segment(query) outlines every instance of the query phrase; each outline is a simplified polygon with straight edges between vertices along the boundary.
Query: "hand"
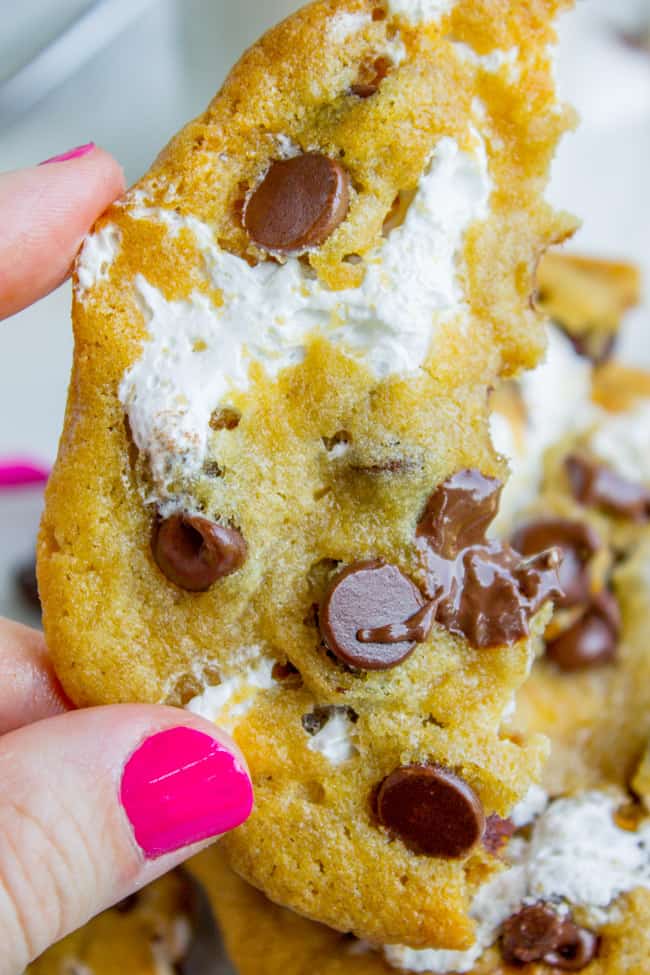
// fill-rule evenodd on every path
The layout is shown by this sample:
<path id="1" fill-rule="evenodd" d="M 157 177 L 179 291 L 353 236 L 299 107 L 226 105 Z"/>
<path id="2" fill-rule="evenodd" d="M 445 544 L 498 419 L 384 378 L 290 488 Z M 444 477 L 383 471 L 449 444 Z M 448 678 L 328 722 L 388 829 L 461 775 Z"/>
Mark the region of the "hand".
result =
<path id="1" fill-rule="evenodd" d="M 185 712 L 160 706 L 126 705 L 76 711 L 71 708 L 51 668 L 42 636 L 21 626 L 0 619 L 0 975 L 16 975 L 51 944 L 84 923 L 89 918 L 166 872 L 215 837 L 244 822 L 252 808 L 252 788 L 243 758 L 231 740 L 207 722 Z M 93 145 L 78 150 L 71 157 L 27 170 L 0 176 L 0 320 L 47 294 L 66 278 L 83 236 L 103 210 L 123 191 L 123 177 L 117 163 Z"/>

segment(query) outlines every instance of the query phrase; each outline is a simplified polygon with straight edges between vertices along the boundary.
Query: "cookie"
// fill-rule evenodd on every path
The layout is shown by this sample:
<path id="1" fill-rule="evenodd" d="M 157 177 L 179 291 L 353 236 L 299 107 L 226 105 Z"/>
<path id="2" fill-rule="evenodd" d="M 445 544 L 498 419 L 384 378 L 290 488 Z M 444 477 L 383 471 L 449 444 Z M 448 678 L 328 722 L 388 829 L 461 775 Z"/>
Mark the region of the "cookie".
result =
<path id="1" fill-rule="evenodd" d="M 608 377 L 602 385 L 596 380 L 596 398 L 574 429 L 546 454 L 544 465 L 543 488 L 543 503 L 576 510 L 589 520 L 611 543 L 615 553 L 625 553 L 638 542 L 639 534 L 650 521 L 650 388 L 650 374 L 613 363 L 606 371 Z M 622 393 L 612 396 L 608 387 L 614 376 L 620 381 Z"/>
<path id="2" fill-rule="evenodd" d="M 28 968 L 25 975 L 139 975 L 200 975 L 188 967 L 197 932 L 198 916 L 195 889 L 196 883 L 183 873 L 177 871 L 149 886 L 93 920 L 80 930 L 51 948 Z"/>
<path id="3" fill-rule="evenodd" d="M 210 891 L 232 959 L 241 974 L 313 971 L 341 975 L 383 975 L 396 970 L 431 973 L 462 972 L 487 975 L 525 970 L 541 974 L 569 970 L 593 975 L 643 974 L 650 969 L 650 815 L 650 659 L 648 649 L 650 610 L 650 524 L 636 524 L 636 541 L 621 552 L 615 535 L 580 506 L 558 510 L 558 493 L 543 493 L 515 533 L 513 544 L 523 552 L 552 544 L 563 550 L 562 595 L 546 634 L 545 651 L 518 696 L 517 707 L 507 726 L 511 735 L 545 733 L 551 738 L 552 752 L 545 770 L 543 788 L 534 788 L 508 820 L 495 820 L 489 832 L 494 851 L 503 859 L 504 870 L 478 892 L 471 911 L 478 923 L 478 942 L 467 952 L 422 951 L 360 943 L 280 909 L 234 876 L 216 850 L 202 857 L 193 866 Z M 630 389 L 623 366 L 616 365 L 624 388 Z"/>
<path id="4" fill-rule="evenodd" d="M 552 792 L 559 794 L 598 786 L 605 781 L 621 789 L 628 789 L 650 733 L 645 696 L 647 643 L 650 494 L 650 374 L 613 360 L 582 375 L 583 382 L 554 387 L 570 390 L 572 421 L 558 425 L 559 442 L 548 447 L 533 464 L 538 477 L 513 499 L 515 515 L 504 529 L 521 553 L 538 551 L 539 544 L 558 545 L 564 556 L 560 577 L 563 593 L 544 638 L 544 657 L 519 695 L 518 706 L 526 732 L 552 727 L 553 753 L 545 775 Z M 528 492 L 536 488 L 539 495 L 531 501 Z"/>
<path id="5" fill-rule="evenodd" d="M 452 952 L 389 953 L 295 914 L 272 903 L 262 893 L 248 885 L 231 870 L 222 854 L 214 848 L 192 864 L 192 869 L 203 878 L 219 921 L 229 955 L 239 975 L 303 975 L 308 972 L 318 975 L 393 975 L 402 970 L 432 975 L 469 972 L 473 975 L 514 975 L 522 970 L 522 961 L 506 961 L 500 944 L 487 949 L 469 968 Z M 650 916 L 650 894 L 642 889 L 618 899 L 618 911 L 600 929 L 596 956 L 580 969 L 569 956 L 553 966 L 535 961 L 527 963 L 524 970 L 532 975 L 553 975 L 559 971 L 580 970 L 590 975 L 645 975 L 650 955 L 650 940 L 647 935 Z M 511 923 L 507 950 L 523 953 Z M 513 916 L 520 925 L 521 917 Z"/>
<path id="6" fill-rule="evenodd" d="M 511 461 L 511 475 L 503 494 L 495 529 L 504 535 L 512 527 L 517 515 L 536 500 L 543 478 L 543 464 L 546 451 L 565 436 L 588 427 L 601 408 L 608 412 L 623 412 L 640 399 L 650 395 L 650 378 L 647 373 L 623 365 L 613 358 L 617 338 L 624 324 L 626 311 L 638 304 L 641 292 L 639 268 L 627 262 L 612 262 L 552 251 L 543 256 L 537 272 L 537 299 L 540 307 L 550 318 L 549 343 L 544 364 L 513 382 L 500 384 L 492 394 L 492 430 L 495 447 Z"/>
<path id="7" fill-rule="evenodd" d="M 629 262 L 601 260 L 580 255 L 549 252 L 541 260 L 537 275 L 537 301 L 544 312 L 556 326 L 565 331 L 572 340 L 578 352 L 596 364 L 600 364 L 611 356 L 624 314 L 640 302 L 641 282 L 639 269 Z"/>
<path id="8" fill-rule="evenodd" d="M 224 845 L 233 866 L 275 900 L 344 931 L 386 942 L 465 949 L 474 940 L 469 908 L 478 886 L 500 866 L 486 839 L 491 816 L 506 817 L 540 774 L 547 748 L 542 737 L 512 739 L 502 733 L 503 715 L 527 674 L 558 588 L 555 553 L 525 559 L 504 542 L 488 538 L 506 468 L 489 439 L 488 391 L 499 379 L 539 360 L 545 333 L 530 300 L 538 254 L 572 232 L 572 219 L 554 215 L 540 197 L 557 140 L 572 118 L 555 100 L 552 47 L 559 0 L 531 3 L 319 0 L 288 20 L 247 52 L 205 114 L 180 132 L 144 179 L 102 219 L 83 249 L 75 273 L 75 360 L 65 427 L 41 533 L 39 576 L 48 641 L 65 690 L 79 704 L 140 700 L 183 704 L 229 727 L 247 755 L 256 791 L 256 812 Z"/>

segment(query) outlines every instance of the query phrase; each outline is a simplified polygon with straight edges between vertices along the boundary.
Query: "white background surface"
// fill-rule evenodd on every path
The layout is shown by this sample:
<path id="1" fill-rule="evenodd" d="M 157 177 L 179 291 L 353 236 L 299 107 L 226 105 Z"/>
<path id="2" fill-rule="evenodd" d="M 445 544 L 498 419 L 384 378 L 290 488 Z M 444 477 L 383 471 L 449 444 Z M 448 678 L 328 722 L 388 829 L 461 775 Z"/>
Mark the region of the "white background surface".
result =
<path id="1" fill-rule="evenodd" d="M 158 0 L 137 22 L 17 123 L 0 133 L 0 170 L 28 165 L 93 139 L 115 154 L 123 162 L 130 182 L 140 176 L 173 133 L 188 119 L 201 111 L 240 52 L 264 29 L 301 4 L 295 0 Z M 577 10 L 563 19 L 559 72 L 563 93 L 577 105 L 584 119 L 579 133 L 566 139 L 554 168 L 550 197 L 555 204 L 579 214 L 585 223 L 572 248 L 604 256 L 633 258 L 641 263 L 650 280 L 650 54 L 632 51 L 616 39 L 613 23 L 622 29 L 645 16 L 650 24 L 650 0 L 578 0 Z M 70 360 L 69 285 L 36 306 L 0 326 L 0 455 L 21 452 L 52 461 L 61 425 Z M 88 5 L 87 0 L 1 0 L 0 81 L 12 73 Z M 32 497 L 0 497 L 0 613 L 20 614 L 8 584 L 8 567 L 31 552 L 39 504 Z M 631 316 L 622 350 L 626 358 L 650 365 L 650 312 L 647 304 Z"/>

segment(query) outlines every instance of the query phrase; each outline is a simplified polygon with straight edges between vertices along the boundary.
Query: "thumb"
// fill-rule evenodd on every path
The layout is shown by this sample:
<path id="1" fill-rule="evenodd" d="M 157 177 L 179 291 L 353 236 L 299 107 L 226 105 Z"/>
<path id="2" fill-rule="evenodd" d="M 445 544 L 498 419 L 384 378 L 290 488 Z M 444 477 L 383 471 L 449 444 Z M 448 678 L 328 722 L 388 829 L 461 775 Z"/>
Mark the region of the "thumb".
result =
<path id="1" fill-rule="evenodd" d="M 252 809 L 252 787 L 242 758 L 233 742 L 207 722 L 170 708 L 133 705 L 124 705 L 66 713 L 7 734 L 0 741 L 0 944 L 0 975 L 15 975 L 46 948 L 106 908 L 178 864 L 207 841 L 243 823 Z"/>

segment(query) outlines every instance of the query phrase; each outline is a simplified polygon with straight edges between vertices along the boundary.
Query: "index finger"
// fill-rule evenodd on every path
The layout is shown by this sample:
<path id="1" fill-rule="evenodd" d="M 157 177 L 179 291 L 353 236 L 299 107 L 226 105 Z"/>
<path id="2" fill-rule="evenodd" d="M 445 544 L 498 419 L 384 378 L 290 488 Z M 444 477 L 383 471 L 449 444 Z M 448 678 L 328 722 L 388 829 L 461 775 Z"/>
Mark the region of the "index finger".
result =
<path id="1" fill-rule="evenodd" d="M 121 167 L 107 152 L 91 144 L 80 154 L 74 157 L 0 175 L 0 320 L 17 312 L 46 295 L 65 280 L 84 236 L 99 216 L 124 190 L 124 179 Z"/>

